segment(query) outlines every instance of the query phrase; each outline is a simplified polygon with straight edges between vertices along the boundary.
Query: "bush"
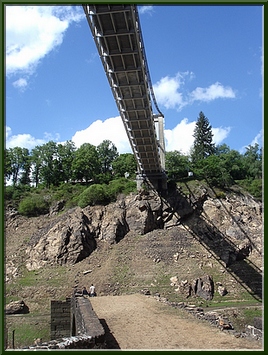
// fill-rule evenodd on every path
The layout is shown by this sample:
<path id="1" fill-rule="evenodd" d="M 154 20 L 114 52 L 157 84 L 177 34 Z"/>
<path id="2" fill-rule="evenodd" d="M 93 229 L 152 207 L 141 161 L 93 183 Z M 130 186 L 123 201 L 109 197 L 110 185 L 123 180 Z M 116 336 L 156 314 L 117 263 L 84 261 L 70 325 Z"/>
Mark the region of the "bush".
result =
<path id="1" fill-rule="evenodd" d="M 126 195 L 136 190 L 136 182 L 125 178 L 121 178 L 111 181 L 107 187 L 107 194 L 110 200 L 111 201 L 116 200 L 117 196 L 121 193 L 122 193 Z"/>
<path id="2" fill-rule="evenodd" d="M 255 198 L 261 201 L 262 199 L 262 183 L 263 183 L 262 179 L 257 179 L 253 180 L 249 179 L 244 179 L 246 180 L 237 180 L 236 183 L 247 191 Z"/>
<path id="3" fill-rule="evenodd" d="M 5 200 L 11 200 L 18 201 L 22 199 L 30 190 L 31 188 L 29 187 L 31 186 L 19 184 L 21 185 L 13 186 L 6 186 L 4 192 Z"/>
<path id="4" fill-rule="evenodd" d="M 107 203 L 108 199 L 105 187 L 104 185 L 97 184 L 93 184 L 84 190 L 79 196 L 78 201 L 78 206 L 82 208 L 83 208 L 89 205 L 103 204 Z"/>
<path id="5" fill-rule="evenodd" d="M 25 198 L 19 203 L 18 210 L 20 214 L 29 217 L 37 216 L 48 213 L 49 211 L 49 201 L 45 200 L 43 196 L 39 195 L 33 195 Z"/>

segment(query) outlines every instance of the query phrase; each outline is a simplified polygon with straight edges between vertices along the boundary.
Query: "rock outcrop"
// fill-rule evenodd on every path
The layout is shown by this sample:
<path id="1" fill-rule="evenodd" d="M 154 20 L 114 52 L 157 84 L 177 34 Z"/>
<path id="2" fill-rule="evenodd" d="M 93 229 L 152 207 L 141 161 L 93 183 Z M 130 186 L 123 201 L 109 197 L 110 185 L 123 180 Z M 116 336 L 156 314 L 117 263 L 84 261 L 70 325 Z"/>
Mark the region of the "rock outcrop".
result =
<path id="1" fill-rule="evenodd" d="M 200 193 L 195 195 L 191 193 L 187 196 L 176 190 L 165 199 L 161 197 L 153 191 L 149 192 L 141 191 L 140 193 L 127 196 L 120 196 L 117 201 L 106 206 L 88 206 L 82 210 L 78 207 L 61 214 L 51 220 L 36 233 L 31 238 L 26 252 L 28 256 L 26 267 L 30 270 L 38 269 L 47 264 L 74 264 L 89 256 L 101 241 L 112 244 L 120 242 L 129 232 L 141 235 L 145 234 L 156 229 L 168 229 L 180 225 L 185 229 L 185 233 L 190 233 L 198 238 L 200 242 L 208 245 L 211 250 L 215 250 L 222 263 L 228 266 L 237 261 L 245 259 L 252 252 L 260 253 L 262 249 L 262 211 L 261 204 L 248 197 L 233 194 L 222 200 L 210 197 L 205 189 L 200 189 Z M 52 215 L 63 207 L 63 200 L 51 211 Z M 198 292 L 202 292 L 203 286 L 197 285 Z M 179 258 L 178 252 L 175 258 Z"/>
<path id="2" fill-rule="evenodd" d="M 5 314 L 25 314 L 29 313 L 29 308 L 22 299 L 21 301 L 15 301 L 11 302 L 5 306 Z"/>

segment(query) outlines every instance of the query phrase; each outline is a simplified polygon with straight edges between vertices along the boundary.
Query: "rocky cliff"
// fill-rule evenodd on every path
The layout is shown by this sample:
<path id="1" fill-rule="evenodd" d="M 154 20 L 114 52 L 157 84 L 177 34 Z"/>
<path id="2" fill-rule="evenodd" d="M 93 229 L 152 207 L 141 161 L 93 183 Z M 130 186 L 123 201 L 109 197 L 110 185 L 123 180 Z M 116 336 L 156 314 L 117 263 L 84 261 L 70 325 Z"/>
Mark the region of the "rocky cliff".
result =
<path id="1" fill-rule="evenodd" d="M 24 262 L 28 270 L 37 270 L 46 266 L 61 265 L 74 265 L 88 258 L 101 244 L 112 245 L 121 244 L 123 239 L 129 240 L 135 235 L 148 235 L 147 240 L 154 239 L 149 235 L 154 232 L 160 242 L 156 245 L 150 240 L 143 250 L 145 254 L 157 262 L 162 260 L 176 262 L 184 257 L 186 250 L 189 257 L 196 257 L 200 269 L 209 262 L 202 257 L 202 252 L 191 252 L 193 240 L 205 250 L 225 268 L 227 268 L 247 285 L 251 292 L 256 293 L 261 297 L 262 245 L 262 204 L 248 195 L 230 192 L 225 194 L 221 199 L 217 198 L 215 192 L 206 186 L 199 186 L 193 191 L 188 187 L 188 194 L 183 193 L 181 189 L 173 189 L 165 198 L 152 191 L 145 191 L 127 196 L 119 196 L 116 202 L 105 206 L 89 206 L 83 209 L 78 207 L 58 214 L 55 208 L 41 222 L 33 228 L 33 232 L 29 237 L 25 250 Z M 7 211 L 6 220 L 6 229 L 9 241 L 13 232 L 23 226 L 24 218 L 11 211 Z M 16 276 L 16 265 L 10 256 L 7 260 L 6 277 L 7 281 Z M 185 293 L 189 292 L 189 282 L 184 285 Z M 164 248 L 161 244 L 170 241 L 170 246 Z M 59 210 L 64 206 L 62 202 L 58 204 Z M 171 242 L 175 237 L 177 242 Z M 12 248 L 9 244 L 8 249 Z"/>

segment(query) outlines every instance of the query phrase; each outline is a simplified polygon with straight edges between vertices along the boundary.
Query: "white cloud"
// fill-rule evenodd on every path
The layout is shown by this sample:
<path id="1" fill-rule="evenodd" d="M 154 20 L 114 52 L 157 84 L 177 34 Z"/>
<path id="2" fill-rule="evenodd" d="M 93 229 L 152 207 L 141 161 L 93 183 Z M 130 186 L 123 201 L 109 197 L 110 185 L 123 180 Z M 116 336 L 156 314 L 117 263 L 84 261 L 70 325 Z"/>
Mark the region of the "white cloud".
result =
<path id="1" fill-rule="evenodd" d="M 17 80 L 12 83 L 12 84 L 14 87 L 19 89 L 23 91 L 27 86 L 28 84 L 26 79 L 25 78 L 21 78 Z"/>
<path id="2" fill-rule="evenodd" d="M 37 139 L 32 136 L 29 134 L 24 134 L 12 135 L 12 131 L 10 127 L 7 126 L 6 129 L 5 146 L 7 149 L 17 147 L 26 148 L 30 150 L 34 148 L 38 145 L 42 145 L 46 143 L 48 141 L 44 139 Z"/>
<path id="3" fill-rule="evenodd" d="M 120 154 L 130 152 L 132 152 L 124 126 L 121 117 L 117 116 L 118 117 L 109 118 L 103 121 L 99 120 L 94 121 L 90 126 L 83 130 L 77 131 L 71 139 L 75 144 L 78 149 L 83 143 L 89 143 L 96 146 L 106 139 L 112 141 Z M 172 151 L 177 150 L 184 154 L 188 154 L 194 141 L 193 135 L 196 121 L 189 122 L 188 118 L 185 118 L 172 129 L 164 129 L 165 139 L 166 151 Z M 221 127 L 217 128 L 212 128 L 213 135 L 213 142 L 218 145 L 227 137 L 230 131 L 229 127 Z"/>
<path id="4" fill-rule="evenodd" d="M 193 73 L 188 71 L 186 72 L 179 72 L 173 77 L 166 76 L 160 79 L 157 83 L 153 85 L 154 92 L 158 103 L 162 105 L 168 109 L 177 109 L 179 112 L 184 106 L 192 104 L 196 101 L 208 102 L 216 99 L 229 98 L 235 98 L 236 94 L 232 88 L 228 86 L 223 86 L 221 83 L 217 82 L 213 84 L 206 88 L 198 87 L 191 92 L 185 92 L 185 84 L 186 80 L 191 80 L 195 77 Z"/>
<path id="5" fill-rule="evenodd" d="M 152 14 L 153 10 L 153 6 L 145 5 L 143 6 L 139 6 L 138 8 L 139 14 L 142 14 L 140 15 L 147 13 Z"/>
<path id="6" fill-rule="evenodd" d="M 109 118 L 104 121 L 98 120 L 93 122 L 90 126 L 83 130 L 77 131 L 71 139 L 75 144 L 78 149 L 83 143 L 88 143 L 92 144 L 96 146 L 103 142 L 103 140 L 109 140 L 113 142 L 117 149 L 120 154 L 128 152 L 131 152 L 131 150 L 127 135 L 121 118 L 120 116 L 116 116 L 118 117 Z"/>
<path id="7" fill-rule="evenodd" d="M 52 50 L 62 43 L 64 33 L 72 22 L 77 22 L 85 17 L 80 7 L 64 6 L 7 6 L 5 7 L 6 11 L 6 71 L 7 75 L 14 74 L 22 71 L 29 74 L 33 73 L 40 60 L 48 54 Z"/>
<path id="8" fill-rule="evenodd" d="M 260 149 L 262 146 L 263 148 L 264 138 L 263 134 L 263 130 L 262 128 L 248 145 L 244 146 L 241 148 L 239 150 L 240 153 L 243 154 L 246 152 L 246 148 L 250 146 L 255 146 L 253 145 L 258 144 Z"/>
<path id="9" fill-rule="evenodd" d="M 193 132 L 195 127 L 196 121 L 190 122 L 189 123 L 187 118 L 184 118 L 177 126 L 172 129 L 165 130 L 166 150 L 167 151 L 172 151 L 176 150 L 179 151 L 184 154 L 188 154 L 192 145 L 194 140 L 193 136 Z"/>
<path id="10" fill-rule="evenodd" d="M 217 145 L 221 144 L 221 143 L 229 134 L 231 130 L 231 127 L 222 127 L 214 128 L 212 127 L 213 138 L 213 142 Z"/>
<path id="11" fill-rule="evenodd" d="M 89 143 L 97 146 L 105 140 L 109 140 L 113 142 L 120 154 L 132 152 L 130 145 L 121 117 L 117 116 L 103 120 L 96 120 L 88 127 L 75 133 L 71 139 L 78 149 L 83 143 Z M 173 129 L 164 129 L 165 139 L 166 151 L 172 151 L 177 150 L 184 154 L 189 154 L 192 145 L 194 141 L 193 135 L 196 121 L 189 122 L 188 118 L 183 118 Z M 29 134 L 24 134 L 12 135 L 11 127 L 6 127 L 6 148 L 12 148 L 17 146 L 25 148 L 32 149 L 38 145 L 42 145 L 51 140 L 54 141 L 59 141 L 59 135 L 57 134 L 53 136 L 45 131 L 43 140 L 35 138 Z M 220 144 L 230 133 L 230 127 L 212 127 L 213 141 L 216 145 Z M 258 136 L 254 139 L 260 139 L 261 135 L 261 131 Z"/>
<path id="12" fill-rule="evenodd" d="M 182 95 L 183 94 L 178 91 L 179 90 L 181 85 L 181 81 L 179 76 L 177 76 L 173 78 L 167 76 L 165 77 L 160 79 L 153 87 L 154 92 L 158 103 L 168 109 L 173 109 L 177 107 L 181 108 L 184 106 L 183 103 L 183 99 Z"/>
<path id="13" fill-rule="evenodd" d="M 257 144 L 260 146 L 263 146 L 263 130 L 260 130 L 259 132 L 254 138 L 250 144 L 251 146 L 255 146 L 253 145 Z"/>
<path id="14" fill-rule="evenodd" d="M 201 101 L 206 102 L 221 98 L 235 98 L 235 93 L 231 87 L 224 87 L 221 83 L 217 82 L 213 84 L 206 88 L 197 87 L 196 89 L 191 92 L 190 96 L 190 100 L 193 101 Z"/>
<path id="15" fill-rule="evenodd" d="M 166 151 L 172 151 L 177 150 L 184 154 L 190 154 L 190 149 L 194 142 L 194 138 L 193 136 L 195 125 L 196 125 L 196 121 L 189 122 L 187 118 L 184 118 L 177 126 L 172 129 L 166 130 L 165 129 Z M 217 145 L 221 144 L 224 139 L 229 135 L 231 128 L 229 127 L 224 127 L 214 128 L 212 127 L 213 138 L 213 142 Z"/>

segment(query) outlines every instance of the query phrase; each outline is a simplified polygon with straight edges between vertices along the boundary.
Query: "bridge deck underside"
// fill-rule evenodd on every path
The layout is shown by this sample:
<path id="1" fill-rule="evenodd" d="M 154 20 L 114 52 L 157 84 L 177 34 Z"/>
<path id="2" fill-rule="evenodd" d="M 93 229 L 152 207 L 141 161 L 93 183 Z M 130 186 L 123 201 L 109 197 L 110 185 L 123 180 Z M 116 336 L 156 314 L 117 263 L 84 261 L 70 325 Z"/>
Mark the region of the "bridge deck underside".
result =
<path id="1" fill-rule="evenodd" d="M 140 35 L 140 30 L 135 6 L 127 5 L 84 5 L 84 9 L 95 41 L 107 76 L 130 142 L 132 149 L 137 160 L 139 172 L 146 175 L 155 174 L 162 174 L 163 170 L 161 166 L 157 137 L 154 122 L 148 81 L 145 63 L 144 64 L 145 56 Z"/>

